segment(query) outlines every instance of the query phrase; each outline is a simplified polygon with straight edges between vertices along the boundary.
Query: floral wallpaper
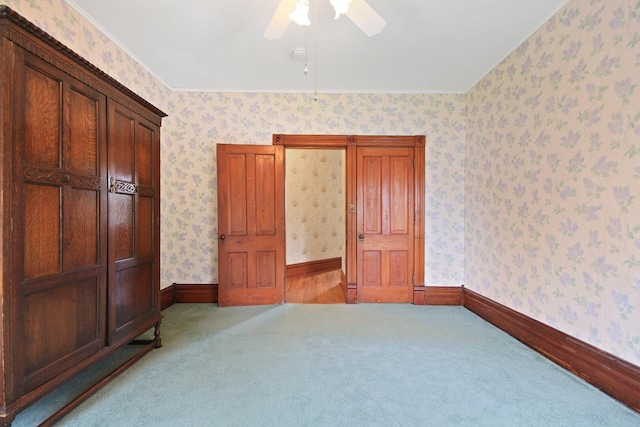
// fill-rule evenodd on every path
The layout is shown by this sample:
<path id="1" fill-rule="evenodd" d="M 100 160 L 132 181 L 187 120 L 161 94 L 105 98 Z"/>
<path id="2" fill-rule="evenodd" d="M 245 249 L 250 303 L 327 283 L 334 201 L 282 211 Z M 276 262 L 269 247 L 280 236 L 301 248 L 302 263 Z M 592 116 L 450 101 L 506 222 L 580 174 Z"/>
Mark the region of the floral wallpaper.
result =
<path id="1" fill-rule="evenodd" d="M 270 144 L 274 133 L 299 134 L 426 135 L 426 202 L 425 225 L 426 229 L 425 284 L 457 287 L 463 283 L 464 249 L 464 168 L 465 98 L 462 94 L 320 94 L 316 103 L 310 94 L 240 93 L 208 93 L 174 92 L 165 110 L 173 119 L 166 127 L 163 121 L 162 187 L 163 191 L 163 238 L 162 266 L 163 283 L 217 283 L 217 237 L 215 143 L 240 144 Z"/>
<path id="2" fill-rule="evenodd" d="M 465 286 L 640 366 L 640 151 L 640 94 L 638 89 L 640 65 L 640 17 L 637 0 L 573 0 L 466 94 L 322 94 L 316 103 L 307 94 L 189 93 L 171 91 L 62 0 L 3 0 L 9 6 L 168 114 L 162 126 L 162 222 L 161 226 L 162 288 L 174 283 L 212 283 L 217 281 L 216 143 L 270 144 L 272 133 L 426 135 L 425 281 L 426 285 Z"/>
<path id="3" fill-rule="evenodd" d="M 465 286 L 573 336 L 640 366 L 640 89 L 640 3 L 636 0 L 573 0 L 467 93 L 466 176 Z"/>
<path id="4" fill-rule="evenodd" d="M 318 260 L 341 257 L 344 265 L 345 245 L 345 166 L 343 150 L 321 150 L 287 149 L 285 157 L 286 201 L 286 265 Z"/>

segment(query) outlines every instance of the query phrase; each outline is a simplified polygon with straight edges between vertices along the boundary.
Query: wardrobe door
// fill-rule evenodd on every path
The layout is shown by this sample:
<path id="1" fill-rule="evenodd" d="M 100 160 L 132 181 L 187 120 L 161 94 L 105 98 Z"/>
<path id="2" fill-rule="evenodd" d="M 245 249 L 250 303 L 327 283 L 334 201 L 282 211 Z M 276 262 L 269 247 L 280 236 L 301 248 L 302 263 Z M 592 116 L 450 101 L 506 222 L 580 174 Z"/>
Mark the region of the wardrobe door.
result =
<path id="1" fill-rule="evenodd" d="M 109 168 L 110 182 L 109 207 L 109 306 L 110 344 L 137 335 L 150 326 L 148 322 L 155 322 L 159 313 L 159 267 L 158 263 L 159 243 L 159 200 L 158 161 L 159 127 L 150 122 L 116 102 L 109 100 L 108 113 Z"/>
<path id="2" fill-rule="evenodd" d="M 103 95 L 32 55 L 17 48 L 14 123 L 14 188 L 12 208 L 14 220 L 12 278 L 16 307 L 12 314 L 12 327 L 15 341 L 12 350 L 16 367 L 16 387 L 24 394 L 103 348 L 106 343 L 106 209 L 107 194 L 106 157 L 106 100 Z"/>

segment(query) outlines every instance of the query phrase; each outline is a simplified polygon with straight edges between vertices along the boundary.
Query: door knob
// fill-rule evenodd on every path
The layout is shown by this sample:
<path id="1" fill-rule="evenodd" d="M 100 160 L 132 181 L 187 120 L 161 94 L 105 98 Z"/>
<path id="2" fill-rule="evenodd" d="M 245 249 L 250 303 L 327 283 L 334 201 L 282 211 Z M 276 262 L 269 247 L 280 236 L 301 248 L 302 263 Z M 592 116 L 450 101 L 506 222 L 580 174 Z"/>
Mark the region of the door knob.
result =
<path id="1" fill-rule="evenodd" d="M 225 234 L 221 234 L 219 238 L 222 244 L 224 244 L 226 239 L 226 235 Z"/>
<path id="2" fill-rule="evenodd" d="M 362 233 L 360 233 L 358 237 L 358 238 L 361 244 L 362 242 L 363 244 L 365 237 L 366 236 Z"/>

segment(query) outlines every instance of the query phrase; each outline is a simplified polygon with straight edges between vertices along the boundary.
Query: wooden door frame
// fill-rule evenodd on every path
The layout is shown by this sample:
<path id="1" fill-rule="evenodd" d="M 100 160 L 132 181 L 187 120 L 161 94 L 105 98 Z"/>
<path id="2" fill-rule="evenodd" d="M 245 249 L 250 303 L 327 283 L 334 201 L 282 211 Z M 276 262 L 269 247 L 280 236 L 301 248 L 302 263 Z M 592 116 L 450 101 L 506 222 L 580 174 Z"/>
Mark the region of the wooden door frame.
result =
<path id="1" fill-rule="evenodd" d="M 357 230 L 357 216 L 355 211 L 357 190 L 356 171 L 357 147 L 379 147 L 383 148 L 404 147 L 413 147 L 415 151 L 414 186 L 414 231 L 413 302 L 417 305 L 425 305 L 424 264 L 424 246 L 425 232 L 424 223 L 425 191 L 425 135 L 407 136 L 373 136 L 351 135 L 304 135 L 274 134 L 272 141 L 273 145 L 281 145 L 285 148 L 306 149 L 346 149 L 346 266 L 347 292 L 346 299 L 347 303 L 357 303 L 357 267 L 356 248 Z"/>

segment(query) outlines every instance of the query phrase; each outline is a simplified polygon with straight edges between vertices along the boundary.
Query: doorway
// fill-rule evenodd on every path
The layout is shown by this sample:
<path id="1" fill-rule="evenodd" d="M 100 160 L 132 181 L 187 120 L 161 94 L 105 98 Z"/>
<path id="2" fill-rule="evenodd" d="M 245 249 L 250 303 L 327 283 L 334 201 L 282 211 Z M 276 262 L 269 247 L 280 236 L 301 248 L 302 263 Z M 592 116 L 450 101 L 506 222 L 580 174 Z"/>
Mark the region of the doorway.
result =
<path id="1" fill-rule="evenodd" d="M 346 230 L 346 169 L 345 165 L 346 151 L 342 149 L 285 148 L 285 201 L 286 253 L 286 285 L 285 299 L 287 303 L 326 304 L 346 303 L 346 278 L 343 267 L 346 256 L 345 234 Z"/>
<path id="2" fill-rule="evenodd" d="M 219 244 L 219 301 L 231 302 L 238 305 L 276 303 L 285 301 L 284 276 L 284 148 L 338 149 L 345 150 L 346 231 L 345 235 L 346 253 L 344 265 L 347 303 L 368 302 L 411 302 L 424 305 L 424 136 L 352 136 L 330 135 L 273 135 L 273 146 L 218 146 Z M 246 218 L 270 219 L 266 223 L 276 227 L 257 227 L 246 222 Z M 367 172 L 357 170 L 359 159 L 361 165 L 367 163 Z M 376 286 L 394 292 L 371 292 Z M 358 268 L 363 258 L 370 260 L 365 268 Z M 238 228 L 227 230 L 226 224 L 238 224 Z M 403 194 L 404 203 L 398 204 L 397 194 Z M 383 149 L 384 153 L 368 152 L 367 149 Z M 234 235 L 225 246 L 226 233 Z M 266 189 L 267 197 L 260 195 L 257 190 Z M 393 214 L 402 211 L 402 219 L 398 220 Z M 376 227 L 376 218 L 387 222 Z M 394 246 L 400 235 L 403 246 Z M 234 295 L 232 299 L 224 298 L 225 292 Z M 259 295 L 274 297 L 260 301 Z M 237 156 L 238 151 L 246 151 L 241 158 Z M 363 244 L 371 241 L 378 242 L 372 246 Z M 258 248 L 253 242 L 259 242 L 265 245 Z M 236 165 L 228 163 L 235 156 Z M 235 196 L 239 204 L 230 202 Z M 362 197 L 364 191 L 369 197 Z M 249 154 L 254 149 L 257 154 Z M 388 222 L 384 218 L 391 215 Z"/>
<path id="3" fill-rule="evenodd" d="M 367 302 L 412 302 L 416 304 L 424 304 L 424 215 L 425 137 L 421 135 L 412 136 L 274 135 L 272 144 L 289 148 L 336 149 L 346 149 L 346 258 L 345 263 L 347 303 Z M 361 235 L 365 233 L 364 242 L 369 237 L 364 230 L 366 218 L 358 215 L 367 210 L 365 205 L 359 204 L 367 198 L 357 196 L 366 190 L 358 184 L 358 156 L 370 148 L 411 151 L 409 164 L 405 160 L 395 161 L 395 176 L 401 175 L 400 170 L 405 169 L 405 183 L 411 187 L 406 189 L 410 204 L 406 205 L 403 218 L 410 223 L 410 229 L 401 231 L 393 225 L 380 227 L 390 240 L 399 238 L 397 234 L 404 234 L 411 243 L 406 243 L 412 246 L 410 257 L 405 250 L 392 249 L 388 250 L 363 247 Z M 394 194 L 398 188 L 392 187 L 390 191 L 378 193 L 380 197 L 368 199 L 375 205 L 376 200 L 380 202 L 380 219 L 392 212 L 384 209 L 384 203 L 389 203 L 389 196 Z M 389 177 L 389 159 L 385 160 L 381 159 L 379 163 L 380 180 L 384 174 Z M 371 292 L 377 286 L 387 286 L 391 283 L 395 290 L 392 294 Z M 364 267 L 360 260 L 365 257 L 379 263 L 373 269 Z M 397 290 L 402 286 L 407 292 L 399 297 Z M 372 185 L 366 191 L 374 190 L 376 186 Z M 383 190 L 384 185 L 381 180 L 379 189 Z M 380 280 L 372 279 L 376 274 Z M 365 153 L 364 157 L 371 157 Z M 362 157 L 359 164 L 363 164 Z"/>

